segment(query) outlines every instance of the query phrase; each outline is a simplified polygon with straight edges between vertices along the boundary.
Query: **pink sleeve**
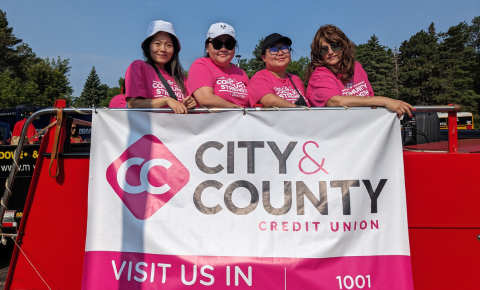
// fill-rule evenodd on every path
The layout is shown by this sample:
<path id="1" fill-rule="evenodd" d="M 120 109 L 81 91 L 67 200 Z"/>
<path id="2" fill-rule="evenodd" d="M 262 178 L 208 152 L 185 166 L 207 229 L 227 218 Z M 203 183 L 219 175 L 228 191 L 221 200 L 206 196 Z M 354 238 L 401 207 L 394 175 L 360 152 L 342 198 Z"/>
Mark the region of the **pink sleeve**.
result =
<path id="1" fill-rule="evenodd" d="M 146 76 L 144 71 L 142 70 L 140 60 L 136 60 L 127 69 L 125 77 L 125 86 L 126 90 L 125 94 L 125 98 L 136 97 L 148 98 L 147 91 L 145 85 L 145 80 Z"/>
<path id="2" fill-rule="evenodd" d="M 198 89 L 202 87 L 209 87 L 214 88 L 214 79 L 211 71 L 209 67 L 205 63 L 200 60 L 196 60 L 190 68 L 189 73 L 189 79 L 187 83 L 188 85 L 188 93 L 193 94 Z"/>
<path id="3" fill-rule="evenodd" d="M 275 92 L 272 86 L 272 82 L 260 71 L 255 74 L 251 79 L 248 85 L 248 96 L 251 108 L 255 106 L 263 96 L 270 93 L 275 94 Z"/>
<path id="4" fill-rule="evenodd" d="M 325 107 L 329 99 L 334 96 L 338 95 L 342 95 L 342 90 L 338 85 L 336 77 L 329 71 L 325 71 L 326 69 L 321 69 L 315 71 L 312 75 L 309 82 L 307 91 L 309 100 L 311 105 L 317 107 Z"/>
<path id="5" fill-rule="evenodd" d="M 365 82 L 367 86 L 367 89 L 369 93 L 369 96 L 374 96 L 374 92 L 368 79 L 368 75 L 367 74 L 363 68 L 360 63 L 356 62 L 355 70 L 355 74 L 359 73 L 362 81 L 366 81 Z"/>

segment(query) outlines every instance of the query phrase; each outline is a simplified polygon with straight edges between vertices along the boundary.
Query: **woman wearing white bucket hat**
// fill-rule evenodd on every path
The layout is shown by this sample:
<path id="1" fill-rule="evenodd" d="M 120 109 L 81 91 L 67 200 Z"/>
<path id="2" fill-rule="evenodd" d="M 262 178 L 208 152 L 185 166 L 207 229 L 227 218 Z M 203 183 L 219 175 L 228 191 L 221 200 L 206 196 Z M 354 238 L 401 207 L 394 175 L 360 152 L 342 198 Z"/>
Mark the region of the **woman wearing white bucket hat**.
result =
<path id="1" fill-rule="evenodd" d="M 126 91 L 125 95 L 129 108 L 172 108 L 175 113 L 188 113 L 187 108 L 194 108 L 196 104 L 195 100 L 187 94 L 186 81 L 179 59 L 178 54 L 181 49 L 180 42 L 176 36 L 173 27 L 171 23 L 160 20 L 156 20 L 151 22 L 147 30 L 147 35 L 141 46 L 146 61 L 136 60 L 129 66 L 126 72 L 125 81 Z"/>
<path id="2" fill-rule="evenodd" d="M 196 60 L 192 65 L 189 71 L 189 76 L 188 89 L 202 107 L 214 108 L 249 107 L 247 87 L 249 80 L 245 72 L 240 68 L 231 63 L 231 61 L 235 55 L 235 48 L 236 44 L 235 31 L 232 26 L 225 23 L 214 23 L 207 32 L 207 38 L 205 42 L 206 53 L 205 57 Z"/>

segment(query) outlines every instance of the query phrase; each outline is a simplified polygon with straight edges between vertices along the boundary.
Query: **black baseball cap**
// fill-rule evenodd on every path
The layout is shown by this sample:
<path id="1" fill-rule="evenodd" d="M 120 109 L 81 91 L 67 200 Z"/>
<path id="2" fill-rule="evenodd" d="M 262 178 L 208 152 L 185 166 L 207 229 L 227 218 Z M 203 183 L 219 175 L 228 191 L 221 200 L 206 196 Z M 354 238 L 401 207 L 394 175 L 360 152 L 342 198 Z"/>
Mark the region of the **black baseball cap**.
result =
<path id="1" fill-rule="evenodd" d="M 291 39 L 285 36 L 283 36 L 277 33 L 275 33 L 268 35 L 264 40 L 262 46 L 262 55 L 265 54 L 266 49 L 273 46 L 276 42 L 281 41 L 288 45 L 291 45 L 292 43 Z"/>

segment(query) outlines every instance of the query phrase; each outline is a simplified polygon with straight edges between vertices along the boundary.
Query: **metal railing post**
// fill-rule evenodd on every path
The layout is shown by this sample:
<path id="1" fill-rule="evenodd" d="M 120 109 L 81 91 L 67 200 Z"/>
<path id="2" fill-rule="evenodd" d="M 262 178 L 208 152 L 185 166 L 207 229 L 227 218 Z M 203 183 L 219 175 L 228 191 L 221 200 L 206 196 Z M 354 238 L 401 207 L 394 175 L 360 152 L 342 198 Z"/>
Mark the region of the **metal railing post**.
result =
<path id="1" fill-rule="evenodd" d="M 457 118 L 457 112 L 461 110 L 459 105 L 454 105 L 455 110 L 451 111 L 448 111 L 448 137 L 449 135 L 448 142 L 448 153 L 458 153 L 458 139 Z"/>

